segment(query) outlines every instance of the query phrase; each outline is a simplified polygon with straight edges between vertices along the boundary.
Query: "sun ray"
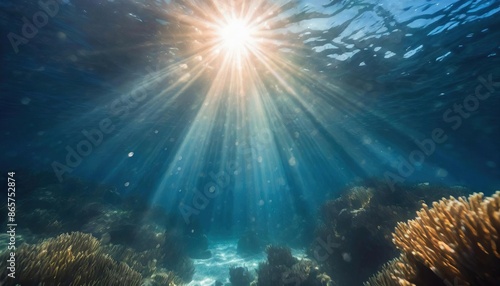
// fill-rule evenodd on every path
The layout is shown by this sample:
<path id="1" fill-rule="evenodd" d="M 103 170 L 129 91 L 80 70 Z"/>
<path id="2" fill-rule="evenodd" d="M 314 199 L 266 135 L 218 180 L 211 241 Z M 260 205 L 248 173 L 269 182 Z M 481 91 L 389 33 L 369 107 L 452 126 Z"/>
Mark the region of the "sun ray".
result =
<path id="1" fill-rule="evenodd" d="M 227 207 L 228 200 L 233 203 L 233 211 L 247 212 L 243 215 L 234 214 L 233 220 L 255 218 L 263 215 L 259 210 L 276 199 L 286 200 L 290 207 L 296 206 L 306 209 L 315 202 L 308 190 L 322 188 L 318 178 L 332 180 L 342 180 L 350 170 L 328 175 L 313 166 L 318 162 L 328 170 L 339 170 L 346 166 L 351 167 L 353 173 L 363 176 L 366 167 L 360 165 L 366 154 L 353 149 L 345 150 L 354 135 L 342 128 L 329 128 L 333 117 L 342 119 L 342 115 L 357 108 L 356 98 L 345 96 L 348 92 L 329 82 L 321 82 L 322 75 L 308 70 L 303 66 L 308 60 L 305 46 L 289 28 L 304 18 L 294 16 L 298 10 L 296 1 L 277 4 L 266 0 L 250 1 L 208 1 L 181 0 L 172 2 L 167 14 L 175 29 L 170 31 L 171 37 L 167 40 L 175 44 L 187 73 L 192 75 L 184 84 L 182 91 L 193 85 L 205 88 L 196 90 L 202 98 L 199 106 L 169 161 L 165 163 L 154 201 L 160 202 L 169 209 L 179 209 L 183 215 L 198 214 L 201 210 Z M 208 190 L 223 194 L 214 197 L 205 206 L 195 199 Z M 264 144 L 259 138 L 263 130 L 268 130 L 268 139 Z M 263 221 L 272 220 L 268 217 L 259 217 Z M 282 191 L 289 192 L 289 196 L 284 196 Z"/>

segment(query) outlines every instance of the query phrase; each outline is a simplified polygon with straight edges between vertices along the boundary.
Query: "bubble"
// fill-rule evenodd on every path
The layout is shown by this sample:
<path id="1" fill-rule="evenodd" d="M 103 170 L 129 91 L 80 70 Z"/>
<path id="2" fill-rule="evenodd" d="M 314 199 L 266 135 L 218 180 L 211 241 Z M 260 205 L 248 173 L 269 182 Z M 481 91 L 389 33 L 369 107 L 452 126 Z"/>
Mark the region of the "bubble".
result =
<path id="1" fill-rule="evenodd" d="M 21 103 L 24 105 L 28 105 L 30 103 L 31 99 L 27 97 L 25 97 L 21 99 Z"/>
<path id="2" fill-rule="evenodd" d="M 343 260 L 346 262 L 350 262 L 351 260 L 352 259 L 350 254 L 346 252 L 345 251 L 342 255 Z"/>
<path id="3" fill-rule="evenodd" d="M 258 204 L 260 205 L 258 206 L 262 206 L 266 203 L 262 200 L 260 200 Z"/>
<path id="4" fill-rule="evenodd" d="M 134 152 L 129 152 L 128 155 L 128 157 L 133 157 L 134 156 Z"/>
<path id="5" fill-rule="evenodd" d="M 131 184 L 129 182 L 125 182 L 124 185 L 126 187 L 127 187 Z"/>
<path id="6" fill-rule="evenodd" d="M 292 156 L 289 160 L 288 162 L 290 166 L 294 166 L 296 165 L 296 161 L 295 157 Z"/>
<path id="7" fill-rule="evenodd" d="M 446 177 L 448 175 L 448 171 L 442 168 L 439 168 L 436 173 L 436 177 Z"/>
<path id="8" fill-rule="evenodd" d="M 62 40 L 65 40 L 67 37 L 65 33 L 60 31 L 60 32 L 57 33 L 57 37 Z"/>
<path id="9" fill-rule="evenodd" d="M 285 179 L 283 177 L 279 177 L 277 180 L 277 184 L 281 185 L 285 185 L 286 183 Z"/>

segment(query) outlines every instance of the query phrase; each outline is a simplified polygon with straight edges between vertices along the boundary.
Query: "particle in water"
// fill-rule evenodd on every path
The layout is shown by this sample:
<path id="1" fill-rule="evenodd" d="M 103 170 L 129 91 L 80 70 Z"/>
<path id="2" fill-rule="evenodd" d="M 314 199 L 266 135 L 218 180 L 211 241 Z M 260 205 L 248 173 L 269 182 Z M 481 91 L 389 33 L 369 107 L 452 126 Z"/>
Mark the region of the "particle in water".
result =
<path id="1" fill-rule="evenodd" d="M 25 97 L 21 99 L 21 103 L 24 105 L 28 105 L 30 103 L 31 99 L 27 97 Z"/>

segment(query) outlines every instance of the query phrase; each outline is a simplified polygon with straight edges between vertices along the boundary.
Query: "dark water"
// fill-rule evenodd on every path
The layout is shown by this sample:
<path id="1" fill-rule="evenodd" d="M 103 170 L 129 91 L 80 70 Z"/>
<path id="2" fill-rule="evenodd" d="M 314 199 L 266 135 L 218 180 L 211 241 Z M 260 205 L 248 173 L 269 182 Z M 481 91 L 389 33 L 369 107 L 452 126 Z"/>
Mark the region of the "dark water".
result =
<path id="1" fill-rule="evenodd" d="M 424 183 L 433 186 L 461 186 L 473 191 L 491 194 L 500 188 L 500 30 L 499 1 L 332 1 L 262 2 L 260 6 L 240 1 L 218 3 L 207 1 L 69 1 L 4 1 L 0 3 L 2 65 L 0 87 L 1 169 L 3 178 L 8 171 L 16 171 L 19 176 L 18 199 L 29 199 L 41 195 L 33 190 L 60 186 L 68 195 L 60 198 L 60 205 L 72 198 L 71 191 L 90 203 L 91 189 L 104 188 L 122 198 L 135 197 L 147 209 L 157 205 L 177 219 L 185 231 L 197 231 L 222 239 L 237 238 L 248 229 L 282 241 L 305 233 L 306 238 L 297 239 L 299 246 L 305 247 L 313 240 L 320 206 L 349 187 L 375 181 L 391 189 Z M 216 13 L 224 5 L 262 19 L 256 32 L 261 40 L 246 47 L 249 57 L 237 68 L 229 50 L 214 56 L 213 29 L 209 27 L 231 9 Z M 130 203 L 119 208 L 139 208 L 137 204 Z M 204 262 L 197 261 L 197 269 L 203 268 Z M 216 245 L 225 245 L 213 237 Z M 28 213 L 36 207 L 21 210 Z"/>

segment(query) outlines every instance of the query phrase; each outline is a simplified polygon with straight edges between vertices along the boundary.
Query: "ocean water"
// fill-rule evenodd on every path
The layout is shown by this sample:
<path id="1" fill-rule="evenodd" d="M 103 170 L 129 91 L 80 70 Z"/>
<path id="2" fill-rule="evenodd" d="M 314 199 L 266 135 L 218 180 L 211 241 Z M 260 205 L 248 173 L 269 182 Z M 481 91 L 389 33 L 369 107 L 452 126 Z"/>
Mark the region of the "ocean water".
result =
<path id="1" fill-rule="evenodd" d="M 98 285 L 288 285 L 360 285 L 403 250 L 391 242 L 396 224 L 414 218 L 423 201 L 429 205 L 445 196 L 467 196 L 478 191 L 489 197 L 500 189 L 500 1 L 294 0 L 135 0 L 24 0 L 0 2 L 1 39 L 0 100 L 0 176 L 2 180 L 2 255 L 0 284 L 4 285 L 79 285 L 87 280 Z M 87 250 L 107 257 L 81 265 L 68 258 L 55 259 L 64 252 L 29 250 L 53 243 L 56 249 L 76 249 L 76 245 L 99 244 L 98 249 Z M 117 267 L 122 262 L 127 268 L 118 278 L 93 270 L 83 270 L 80 279 L 70 269 Z M 462 283 L 466 278 L 435 272 L 443 285 Z M 68 265 L 56 274 L 45 276 L 57 264 Z M 157 277 L 168 274 L 176 279 L 166 282 Z M 60 242 L 66 232 L 76 240 Z M 18 253 L 14 262 L 7 260 L 12 253 Z M 34 259 L 29 252 L 46 254 Z"/>

